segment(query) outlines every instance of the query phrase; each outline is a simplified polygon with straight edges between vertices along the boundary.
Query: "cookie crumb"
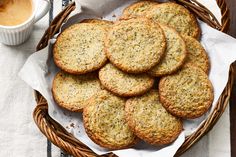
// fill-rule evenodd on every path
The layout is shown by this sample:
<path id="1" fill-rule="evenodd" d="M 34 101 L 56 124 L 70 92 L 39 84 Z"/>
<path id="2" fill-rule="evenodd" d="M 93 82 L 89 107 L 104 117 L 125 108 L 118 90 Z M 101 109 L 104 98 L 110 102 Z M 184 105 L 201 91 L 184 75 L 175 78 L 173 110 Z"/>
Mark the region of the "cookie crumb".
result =
<path id="1" fill-rule="evenodd" d="M 70 127 L 74 128 L 74 123 L 72 123 L 71 122 Z"/>

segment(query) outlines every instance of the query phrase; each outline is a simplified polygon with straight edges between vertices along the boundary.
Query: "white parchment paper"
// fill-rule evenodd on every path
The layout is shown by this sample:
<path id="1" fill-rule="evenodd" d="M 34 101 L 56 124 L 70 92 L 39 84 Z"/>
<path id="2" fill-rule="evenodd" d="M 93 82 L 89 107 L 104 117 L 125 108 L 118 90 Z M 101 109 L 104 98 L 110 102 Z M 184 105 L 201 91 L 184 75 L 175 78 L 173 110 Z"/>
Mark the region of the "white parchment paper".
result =
<path id="1" fill-rule="evenodd" d="M 219 97 L 227 83 L 230 64 L 236 60 L 236 40 L 229 36 L 210 27 L 206 24 L 200 21 L 199 21 L 202 31 L 202 35 L 201 42 L 209 56 L 211 64 L 210 79 L 214 87 L 214 100 L 211 110 L 203 116 L 194 120 L 184 120 L 184 130 L 180 135 L 176 141 L 169 145 L 164 147 L 154 147 L 142 142 L 138 144 L 133 148 L 115 151 L 112 151 L 119 156 L 124 157 L 128 157 L 132 156 L 139 157 L 172 157 L 184 141 L 186 135 L 192 134 L 213 110 Z M 54 101 L 51 92 L 52 81 L 55 75 L 59 70 L 55 65 L 52 58 L 52 45 L 55 41 L 57 35 L 49 41 L 49 46 L 31 55 L 19 73 L 19 76 L 34 89 L 40 92 L 46 99 L 49 105 L 49 115 L 63 126 L 77 138 L 91 148 L 95 152 L 100 155 L 110 151 L 100 147 L 91 141 L 86 134 L 83 126 L 81 113 L 73 113 L 60 108 Z M 102 0 L 98 1 L 90 0 L 80 0 L 76 1 L 77 9 L 71 14 L 71 18 L 62 26 L 62 30 L 63 30 L 72 24 L 87 18 L 98 18 L 102 17 L 109 20 L 115 20 L 122 13 L 122 9 L 136 0 Z M 217 15 L 220 11 L 212 7 L 211 10 L 215 11 Z M 83 7 L 81 12 L 80 4 Z M 201 0 L 205 3 L 207 1 Z"/>

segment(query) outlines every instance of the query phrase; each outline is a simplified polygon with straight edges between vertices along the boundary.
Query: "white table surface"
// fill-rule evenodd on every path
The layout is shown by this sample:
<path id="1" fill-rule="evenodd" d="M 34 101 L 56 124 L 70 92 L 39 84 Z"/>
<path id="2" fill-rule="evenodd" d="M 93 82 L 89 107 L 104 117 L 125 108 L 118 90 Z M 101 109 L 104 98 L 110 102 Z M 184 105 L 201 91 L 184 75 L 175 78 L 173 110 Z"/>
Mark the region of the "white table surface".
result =
<path id="1" fill-rule="evenodd" d="M 53 145 L 52 146 L 48 145 L 48 141 L 41 133 L 33 121 L 32 114 L 34 108 L 36 104 L 34 100 L 33 91 L 30 87 L 26 85 L 23 81 L 19 79 L 17 75 L 27 58 L 35 51 L 36 46 L 49 24 L 49 14 L 37 23 L 36 23 L 33 31 L 29 39 L 23 44 L 19 46 L 7 46 L 0 43 L 0 111 L 0 157 L 56 157 L 63 156 L 59 148 Z M 230 157 L 230 135 L 229 110 L 228 107 L 221 118 L 210 133 L 204 137 L 188 151 L 182 156 L 185 157 Z M 62 0 L 54 0 L 53 11 L 53 15 L 56 15 L 62 8 Z M 217 6 L 213 3 L 210 7 L 213 11 Z M 215 11 L 217 15 L 220 12 Z"/>

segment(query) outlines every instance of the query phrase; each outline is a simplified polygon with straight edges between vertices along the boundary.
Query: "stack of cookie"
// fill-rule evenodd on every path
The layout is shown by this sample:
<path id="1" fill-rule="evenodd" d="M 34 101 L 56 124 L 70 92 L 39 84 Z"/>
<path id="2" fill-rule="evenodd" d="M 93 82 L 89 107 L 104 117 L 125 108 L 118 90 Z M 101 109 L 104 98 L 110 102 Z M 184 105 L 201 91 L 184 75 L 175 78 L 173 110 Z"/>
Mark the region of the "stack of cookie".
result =
<path id="1" fill-rule="evenodd" d="M 189 11 L 182 6 L 174 3 L 158 3 L 154 1 L 141 1 L 131 5 L 124 10 L 122 15 L 117 21 L 113 22 L 95 19 L 88 19 L 73 25 L 68 28 L 59 35 L 53 49 L 53 54 L 55 63 L 62 71 L 57 74 L 54 79 L 52 89 L 53 96 L 58 105 L 71 111 L 78 112 L 83 112 L 83 118 L 85 129 L 88 135 L 94 142 L 103 147 L 111 149 L 121 149 L 131 147 L 141 139 L 150 144 L 155 145 L 162 145 L 171 143 L 176 139 L 183 129 L 182 123 L 182 119 L 191 119 L 199 117 L 207 112 L 213 101 L 213 88 L 211 83 L 208 78 L 208 74 L 210 67 L 209 59 L 204 49 L 198 41 L 201 32 L 196 19 Z"/>

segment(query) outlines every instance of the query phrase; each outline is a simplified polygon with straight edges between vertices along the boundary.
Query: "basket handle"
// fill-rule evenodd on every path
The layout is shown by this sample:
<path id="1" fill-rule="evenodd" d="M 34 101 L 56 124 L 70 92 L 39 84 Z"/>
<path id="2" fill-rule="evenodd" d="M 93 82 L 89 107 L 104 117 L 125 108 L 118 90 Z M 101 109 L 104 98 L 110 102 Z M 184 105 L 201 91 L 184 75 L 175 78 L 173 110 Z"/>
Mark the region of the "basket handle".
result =
<path id="1" fill-rule="evenodd" d="M 46 47 L 48 45 L 48 41 L 58 32 L 62 24 L 67 18 L 70 14 L 75 8 L 76 6 L 75 7 L 75 2 L 71 4 L 70 4 L 53 19 L 53 20 L 46 31 L 45 32 L 43 36 L 39 42 L 39 43 L 36 48 L 37 51 L 42 49 Z"/>
<path id="2" fill-rule="evenodd" d="M 62 150 L 71 154 L 73 154 L 73 156 L 89 157 L 96 156 L 96 154 L 92 151 L 85 145 L 78 140 L 71 134 L 66 131 L 60 124 L 51 118 L 48 114 L 48 105 L 46 101 L 43 97 L 39 97 L 41 98 L 37 99 L 38 103 L 33 113 L 33 117 L 35 122 L 38 126 L 41 132 L 54 144 L 61 148 Z"/>
<path id="3" fill-rule="evenodd" d="M 221 17 L 222 26 L 212 12 L 207 8 L 196 0 L 174 0 L 175 2 L 184 6 L 197 16 L 200 19 L 206 23 L 210 26 L 221 31 L 226 33 L 228 31 L 230 23 L 229 14 L 229 9 L 228 9 L 224 0 L 217 0 L 217 3 L 221 10 L 222 19 Z"/>
<path id="4" fill-rule="evenodd" d="M 228 82 L 223 92 L 224 94 L 219 97 L 216 107 L 213 112 L 209 115 L 205 122 L 200 126 L 196 132 L 187 137 L 186 137 L 185 141 L 177 151 L 175 156 L 179 156 L 188 150 L 192 146 L 197 142 L 212 129 L 219 119 L 224 112 L 227 106 L 231 95 L 231 91 L 233 87 L 234 81 L 235 71 L 233 67 L 233 64 L 231 64 L 229 74 Z"/>

